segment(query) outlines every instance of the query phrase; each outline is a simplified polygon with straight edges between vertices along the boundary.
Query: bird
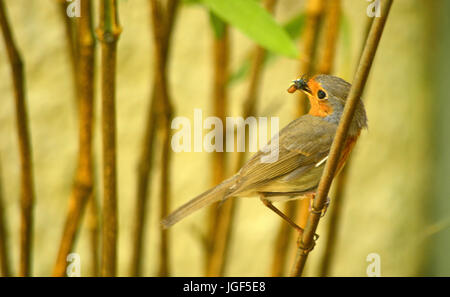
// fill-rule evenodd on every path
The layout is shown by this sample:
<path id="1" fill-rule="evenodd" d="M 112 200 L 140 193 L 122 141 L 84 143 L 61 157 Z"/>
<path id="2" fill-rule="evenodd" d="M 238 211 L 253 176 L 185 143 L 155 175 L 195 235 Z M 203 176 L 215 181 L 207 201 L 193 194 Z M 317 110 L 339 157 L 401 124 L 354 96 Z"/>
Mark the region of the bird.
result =
<path id="1" fill-rule="evenodd" d="M 278 159 L 271 163 L 261 161 L 265 153 L 261 150 L 254 154 L 242 167 L 236 174 L 214 187 L 197 196 L 174 211 L 161 221 L 163 228 L 168 228 L 194 212 L 213 203 L 236 197 L 258 197 L 267 207 L 300 232 L 304 231 L 294 221 L 273 205 L 273 202 L 309 198 L 313 200 L 330 151 L 331 146 L 352 84 L 339 77 L 331 75 L 319 74 L 309 79 L 302 77 L 292 81 L 287 91 L 291 93 L 298 91 L 304 92 L 309 100 L 310 108 L 308 113 L 292 121 L 276 135 L 278 142 L 276 147 Z M 359 99 L 338 164 L 337 173 L 341 170 L 358 139 L 362 130 L 367 127 L 367 117 L 363 101 Z"/>

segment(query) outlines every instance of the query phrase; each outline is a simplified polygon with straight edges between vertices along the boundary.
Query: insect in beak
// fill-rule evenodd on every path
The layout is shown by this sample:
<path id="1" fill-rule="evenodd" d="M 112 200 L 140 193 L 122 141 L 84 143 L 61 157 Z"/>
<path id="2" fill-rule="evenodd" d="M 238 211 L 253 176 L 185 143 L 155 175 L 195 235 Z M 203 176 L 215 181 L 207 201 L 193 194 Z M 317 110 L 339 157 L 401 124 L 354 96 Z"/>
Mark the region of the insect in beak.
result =
<path id="1" fill-rule="evenodd" d="M 290 93 L 294 93 L 297 90 L 301 90 L 309 94 L 311 94 L 312 93 L 309 87 L 308 87 L 306 79 L 303 77 L 292 81 L 287 91 Z"/>

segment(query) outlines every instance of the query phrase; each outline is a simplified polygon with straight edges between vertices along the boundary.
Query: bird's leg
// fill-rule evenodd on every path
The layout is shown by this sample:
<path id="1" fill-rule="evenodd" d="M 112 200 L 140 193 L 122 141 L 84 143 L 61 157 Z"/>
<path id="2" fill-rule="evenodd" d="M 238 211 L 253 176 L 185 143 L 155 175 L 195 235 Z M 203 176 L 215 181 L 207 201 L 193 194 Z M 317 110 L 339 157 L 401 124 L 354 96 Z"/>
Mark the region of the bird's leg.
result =
<path id="1" fill-rule="evenodd" d="M 260 194 L 260 199 L 266 207 L 267 207 L 278 215 L 284 220 L 288 223 L 293 227 L 301 234 L 303 233 L 303 229 L 294 222 L 293 223 L 292 219 L 287 216 L 281 211 L 277 208 L 262 194 Z"/>
<path id="2" fill-rule="evenodd" d="M 320 214 L 322 218 L 326 213 L 328 208 L 328 207 L 331 201 L 331 200 L 328 196 L 327 199 L 321 210 L 316 210 L 313 205 L 316 194 L 312 192 L 310 202 L 309 211 L 313 213 Z"/>

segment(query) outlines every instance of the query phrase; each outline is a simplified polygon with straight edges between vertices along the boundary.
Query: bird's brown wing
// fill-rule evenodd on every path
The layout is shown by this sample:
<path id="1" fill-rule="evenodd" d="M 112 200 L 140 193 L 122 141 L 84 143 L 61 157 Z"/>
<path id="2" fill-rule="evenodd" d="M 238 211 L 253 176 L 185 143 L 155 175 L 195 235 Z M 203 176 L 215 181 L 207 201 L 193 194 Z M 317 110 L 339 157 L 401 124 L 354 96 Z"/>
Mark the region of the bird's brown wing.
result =
<path id="1" fill-rule="evenodd" d="M 278 154 L 278 160 L 272 163 L 265 163 L 261 162 L 261 158 L 268 154 L 260 151 L 253 156 L 242 168 L 238 174 L 238 181 L 230 196 L 251 192 L 256 192 L 276 181 L 291 174 L 301 179 L 302 175 L 307 176 L 309 171 L 312 171 L 318 163 L 328 155 L 337 127 L 335 124 L 326 121 L 322 118 L 309 115 L 305 115 L 292 122 L 279 132 L 278 146 L 274 148 Z M 317 183 L 320 176 L 320 174 L 317 178 Z M 311 175 L 307 178 L 311 179 Z"/>

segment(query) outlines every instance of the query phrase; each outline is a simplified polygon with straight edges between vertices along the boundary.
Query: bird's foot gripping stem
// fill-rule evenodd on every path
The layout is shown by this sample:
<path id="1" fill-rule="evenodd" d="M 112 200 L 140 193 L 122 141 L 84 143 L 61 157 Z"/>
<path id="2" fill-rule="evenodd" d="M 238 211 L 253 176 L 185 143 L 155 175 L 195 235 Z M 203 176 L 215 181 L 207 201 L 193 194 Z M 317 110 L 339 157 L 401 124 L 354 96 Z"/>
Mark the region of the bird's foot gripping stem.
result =
<path id="1" fill-rule="evenodd" d="M 311 200 L 309 210 L 312 213 L 316 214 L 320 214 L 321 217 L 323 217 L 326 213 L 328 209 L 328 207 L 331 201 L 331 200 L 328 196 L 326 201 L 322 207 L 317 209 L 317 208 L 314 207 L 314 204 L 315 194 L 314 194 Z"/>
<path id="2" fill-rule="evenodd" d="M 314 249 L 315 245 L 316 245 L 316 241 L 319 239 L 319 235 L 318 234 L 314 234 L 313 240 L 311 244 L 308 245 L 308 246 L 304 244 L 302 236 L 299 236 L 297 240 L 297 247 L 303 251 L 303 253 L 307 254 Z"/>

